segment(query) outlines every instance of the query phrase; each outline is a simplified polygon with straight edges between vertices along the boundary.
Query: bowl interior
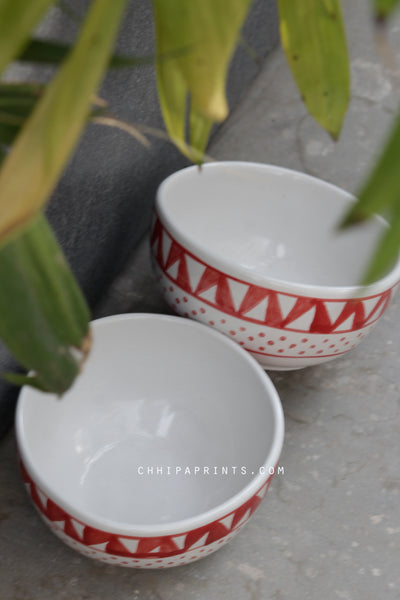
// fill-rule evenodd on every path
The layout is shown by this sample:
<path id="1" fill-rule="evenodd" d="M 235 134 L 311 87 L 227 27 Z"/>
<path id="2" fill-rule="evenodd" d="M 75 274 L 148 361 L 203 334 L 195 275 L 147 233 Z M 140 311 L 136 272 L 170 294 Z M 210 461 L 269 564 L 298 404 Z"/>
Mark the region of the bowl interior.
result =
<path id="1" fill-rule="evenodd" d="M 141 525 L 167 523 L 194 516 L 224 503 L 244 488 L 274 452 L 277 460 L 279 417 L 276 393 L 270 381 L 256 363 L 231 341 L 203 326 L 185 319 L 153 315 L 127 315 L 93 322 L 94 345 L 83 373 L 72 388 L 61 400 L 24 387 L 19 400 L 17 415 L 17 437 L 23 459 L 44 491 L 65 502 L 80 514 L 107 519 L 114 522 Z"/>
<path id="2" fill-rule="evenodd" d="M 215 163 L 206 165 L 201 170 L 191 167 L 171 176 L 160 188 L 158 203 L 161 213 L 172 232 L 193 244 L 194 252 L 207 257 L 213 262 L 220 261 L 233 274 L 238 267 L 248 273 L 276 280 L 309 285 L 336 286 L 353 286 L 359 284 L 378 240 L 387 225 L 378 216 L 371 221 L 350 231 L 338 232 L 337 227 L 354 198 L 345 191 L 310 176 L 273 166 L 248 163 Z"/>

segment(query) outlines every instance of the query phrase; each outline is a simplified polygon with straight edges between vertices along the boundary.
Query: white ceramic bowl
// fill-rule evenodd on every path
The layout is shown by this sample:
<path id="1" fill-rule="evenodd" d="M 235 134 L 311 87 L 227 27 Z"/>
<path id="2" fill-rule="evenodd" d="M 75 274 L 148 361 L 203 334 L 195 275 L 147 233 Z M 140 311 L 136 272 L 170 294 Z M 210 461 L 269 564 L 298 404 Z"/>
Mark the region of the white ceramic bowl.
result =
<path id="1" fill-rule="evenodd" d="M 85 555 L 111 564 L 147 568 L 164 568 L 192 562 L 216 550 L 233 537 L 247 521 L 266 493 L 280 456 L 284 429 L 282 409 L 278 396 L 269 378 L 253 358 L 225 336 L 193 321 L 170 316 L 135 314 L 107 318 L 93 322 L 94 346 L 84 370 L 72 388 L 61 400 L 28 388 L 22 390 L 17 406 L 16 432 L 24 481 L 34 504 L 49 527 L 68 545 Z"/>
<path id="2" fill-rule="evenodd" d="M 366 288 L 359 285 L 377 241 L 387 226 L 383 219 L 375 216 L 370 223 L 339 233 L 336 227 L 354 199 L 350 194 L 332 185 L 307 175 L 274 166 L 239 162 L 205 164 L 202 169 L 190 167 L 174 174 L 165 180 L 158 190 L 152 240 L 155 272 L 167 302 L 178 314 L 200 320 L 229 336 L 253 354 L 265 368 L 282 370 L 310 366 L 340 356 L 356 346 L 375 325 L 388 305 L 400 278 L 400 260 L 386 276 Z"/>

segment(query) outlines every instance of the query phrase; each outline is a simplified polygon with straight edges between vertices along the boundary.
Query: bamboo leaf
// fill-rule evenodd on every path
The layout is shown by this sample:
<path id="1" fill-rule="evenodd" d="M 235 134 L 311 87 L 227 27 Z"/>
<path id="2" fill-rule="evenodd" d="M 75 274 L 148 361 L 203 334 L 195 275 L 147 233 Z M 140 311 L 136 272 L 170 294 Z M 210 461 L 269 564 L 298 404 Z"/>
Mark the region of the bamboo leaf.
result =
<path id="1" fill-rule="evenodd" d="M 112 4 L 107 0 L 95 0 L 92 4 L 75 46 L 44 93 L 3 163 L 0 175 L 0 238 L 3 239 L 23 226 L 41 209 L 55 185 L 78 140 L 89 113 L 91 98 L 98 86 L 108 62 L 110 53 L 125 4 L 125 0 L 115 0 Z"/>
<path id="2" fill-rule="evenodd" d="M 182 75 L 176 63 L 176 59 L 171 59 L 161 63 L 157 63 L 156 71 L 159 101 L 167 131 L 174 142 L 183 154 L 187 156 L 188 152 L 185 140 L 186 111 L 188 90 Z"/>
<path id="3" fill-rule="evenodd" d="M 341 8 L 339 0 L 304 0 L 297 2 L 290 0 L 278 0 L 280 23 L 281 41 L 290 67 L 304 101 L 310 113 L 322 127 L 326 129 L 334 139 L 338 138 L 349 101 L 350 89 L 349 61 Z"/>
<path id="4" fill-rule="evenodd" d="M 370 283 L 385 273 L 398 255 L 400 244 L 400 176 L 398 168 L 398 158 L 400 154 L 400 114 L 379 159 L 369 177 L 358 195 L 358 199 L 343 220 L 341 227 L 345 228 L 364 221 L 376 213 L 384 214 L 389 221 L 390 226 L 380 242 L 365 276 L 365 283 Z"/>
<path id="5" fill-rule="evenodd" d="M 13 98 L 23 98 L 27 96 L 32 97 L 39 97 L 42 93 L 44 89 L 44 84 L 40 83 L 22 82 L 0 82 L 0 99 Z"/>
<path id="6" fill-rule="evenodd" d="M 187 101 L 189 94 L 192 110 L 211 121 L 221 121 L 226 118 L 228 111 L 225 88 L 229 64 L 250 4 L 250 0 L 231 0 L 228 11 L 224 0 L 172 0 L 168 3 L 163 0 L 153 0 L 157 49 L 157 55 L 173 55 L 172 59 L 163 61 L 157 65 L 157 81 L 160 103 L 164 119 L 168 132 L 177 145 L 187 156 L 191 156 L 186 143 L 186 129 Z"/>
<path id="7" fill-rule="evenodd" d="M 366 284 L 372 283 L 384 275 L 395 262 L 398 258 L 400 242 L 400 201 L 396 211 L 392 215 L 390 227 L 387 232 L 378 243 L 364 277 L 363 283 Z"/>
<path id="8" fill-rule="evenodd" d="M 13 124 L 6 121 L 8 120 L 2 117 L 0 112 L 0 143 L 5 144 L 3 145 L 9 146 L 13 141 L 18 133 L 20 128 L 20 124 Z"/>
<path id="9" fill-rule="evenodd" d="M 0 297 L 0 336 L 9 349 L 23 367 L 34 372 L 32 383 L 46 390 L 61 394 L 69 388 L 77 375 L 90 347 L 90 339 L 88 331 L 89 312 L 85 302 L 50 228 L 44 216 L 40 213 L 25 229 L 0 249 L 0 279 L 2 286 Z"/>
<path id="10" fill-rule="evenodd" d="M 37 24 L 50 5 L 54 3 L 54 0 L 0 0 L 0 73 L 22 50 L 36 24 Z"/>
<path id="11" fill-rule="evenodd" d="M 174 24 L 174 38 L 178 37 L 180 46 L 191 48 L 188 52 L 178 57 L 179 66 L 184 77 L 191 95 L 191 103 L 194 109 L 215 121 L 222 121 L 228 115 L 228 108 L 225 91 L 227 74 L 230 61 L 236 45 L 240 38 L 240 32 L 250 4 L 249 0 L 231 0 L 229 4 L 229 10 L 226 10 L 226 2 L 222 0 L 199 0 L 189 3 L 184 0 L 176 1 L 176 9 L 183 24 L 182 30 L 172 20 L 174 16 L 165 3 L 160 0 L 164 7 L 164 19 L 170 19 L 169 27 Z"/>
<path id="12" fill-rule="evenodd" d="M 38 377 L 29 375 L 25 375 L 14 373 L 3 373 L 2 378 L 11 383 L 17 386 L 21 386 L 28 385 L 34 388 L 44 392 L 49 392 L 50 390 L 44 387 L 44 386 Z"/>
<path id="13" fill-rule="evenodd" d="M 399 0 L 374 0 L 374 10 L 377 20 L 384 20 L 388 18 L 397 7 L 399 4 Z"/>
<path id="14" fill-rule="evenodd" d="M 70 46 L 56 42 L 52 42 L 45 40 L 32 39 L 24 49 L 17 57 L 18 61 L 32 62 L 48 64 L 60 64 L 66 57 L 72 46 Z"/>
<path id="15" fill-rule="evenodd" d="M 203 155 L 204 155 L 212 126 L 212 120 L 197 112 L 195 109 L 191 108 L 189 118 L 189 138 L 191 147 L 196 149 L 200 153 L 196 156 L 192 151 L 191 158 L 195 163 L 201 164 Z"/>
<path id="16" fill-rule="evenodd" d="M 398 158 L 400 155 L 400 115 L 399 115 L 387 142 L 375 166 L 365 184 L 358 195 L 358 199 L 345 217 L 342 223 L 341 227 L 347 227 L 367 219 L 377 212 L 389 214 L 392 212 L 400 211 L 400 176 L 398 168 Z"/>
<path id="17" fill-rule="evenodd" d="M 61 63 L 65 60 L 72 48 L 72 46 L 53 41 L 46 40 L 32 39 L 22 52 L 18 57 L 18 61 L 22 61 L 39 63 L 52 65 L 56 65 Z M 133 57 L 127 56 L 115 55 L 110 58 L 108 67 L 113 68 L 121 68 L 142 66 L 155 64 L 155 56 L 145 56 Z"/>
<path id="18" fill-rule="evenodd" d="M 4 83 L 0 83 L 0 123 L 11 123 L 6 117 L 20 117 L 18 123 L 14 122 L 15 125 L 23 123 L 28 116 L 30 115 L 38 100 L 46 87 L 42 84 L 26 84 Z"/>
<path id="19" fill-rule="evenodd" d="M 28 84 L 0 83 L 0 142 L 7 146 L 11 145 L 35 107 L 45 88 L 45 84 Z M 106 112 L 106 106 L 93 106 L 90 111 L 88 120 L 99 118 Z"/>

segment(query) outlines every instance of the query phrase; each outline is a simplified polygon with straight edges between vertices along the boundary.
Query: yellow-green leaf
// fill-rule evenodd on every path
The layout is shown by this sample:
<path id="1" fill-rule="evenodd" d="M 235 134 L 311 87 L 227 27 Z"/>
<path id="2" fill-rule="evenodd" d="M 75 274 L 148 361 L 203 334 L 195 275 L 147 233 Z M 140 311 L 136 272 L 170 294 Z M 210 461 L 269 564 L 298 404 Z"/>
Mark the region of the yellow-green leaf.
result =
<path id="1" fill-rule="evenodd" d="M 174 141 L 187 156 L 192 156 L 186 144 L 187 101 L 190 96 L 190 104 L 195 114 L 201 115 L 210 121 L 222 121 L 228 115 L 228 106 L 226 96 L 226 79 L 231 58 L 239 38 L 241 28 L 247 14 L 250 0 L 231 0 L 228 7 L 225 0 L 169 0 L 153 0 L 157 49 L 157 55 L 174 56 L 157 64 L 157 82 L 161 108 L 168 133 Z M 200 144 L 204 146 L 203 139 Z"/>
<path id="2" fill-rule="evenodd" d="M 17 56 L 29 39 L 33 29 L 50 5 L 54 3 L 54 0 L 0 0 L 0 72 Z"/>
<path id="3" fill-rule="evenodd" d="M 399 0 L 374 0 L 374 11 L 377 18 L 381 20 L 384 20 L 391 15 L 391 14 L 395 9 L 399 3 Z"/>
<path id="4" fill-rule="evenodd" d="M 350 92 L 350 81 L 348 51 L 341 9 L 339 0 L 278 0 L 280 23 L 281 40 L 289 64 L 303 99 L 310 113 L 323 128 L 325 128 L 336 140 L 339 135 L 348 105 Z"/>
<path id="5" fill-rule="evenodd" d="M 201 164 L 203 156 L 205 152 L 211 129 L 213 123 L 212 120 L 206 117 L 191 107 L 189 118 L 189 137 L 192 154 L 191 158 L 194 162 Z"/>
<path id="6" fill-rule="evenodd" d="M 75 46 L 61 67 L 41 98 L 3 163 L 0 173 L 0 236 L 2 240 L 28 222 L 41 208 L 52 191 L 78 140 L 87 118 L 93 93 L 97 90 L 108 62 L 126 0 L 116 0 L 112 3 L 107 0 L 95 0 L 91 6 Z"/>
<path id="7" fill-rule="evenodd" d="M 177 146 L 183 154 L 187 154 L 187 149 L 185 139 L 187 92 L 187 88 L 182 75 L 176 64 L 176 59 L 172 58 L 162 62 L 158 62 L 156 69 L 158 89 L 158 96 L 166 128 L 172 140 Z"/>

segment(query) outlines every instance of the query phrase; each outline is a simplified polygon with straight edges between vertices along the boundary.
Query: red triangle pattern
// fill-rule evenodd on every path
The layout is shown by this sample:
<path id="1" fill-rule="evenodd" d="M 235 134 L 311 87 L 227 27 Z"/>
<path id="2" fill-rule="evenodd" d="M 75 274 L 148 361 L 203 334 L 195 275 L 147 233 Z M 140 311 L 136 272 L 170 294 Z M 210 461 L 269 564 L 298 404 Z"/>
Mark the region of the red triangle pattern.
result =
<path id="1" fill-rule="evenodd" d="M 269 290 L 255 286 L 250 286 L 244 297 L 240 306 L 239 311 L 243 314 L 247 313 L 253 309 L 259 304 L 269 295 Z"/>
<path id="2" fill-rule="evenodd" d="M 185 255 L 183 248 L 173 241 L 171 245 L 167 259 L 165 263 L 165 270 L 167 270 L 177 262 L 179 261 L 178 265 L 178 269 L 176 279 L 176 283 L 183 289 L 191 290 L 188 270 Z M 158 244 L 161 246 L 161 243 Z"/>
<path id="3" fill-rule="evenodd" d="M 70 537 L 77 541 L 81 541 L 81 539 L 71 521 L 71 518 L 67 514 L 64 521 L 65 525 L 64 526 L 64 533 Z"/>
<path id="4" fill-rule="evenodd" d="M 119 556 L 124 556 L 127 554 L 127 550 L 120 541 L 118 537 L 116 536 L 112 536 L 110 537 L 105 550 L 109 554 L 111 554 Z"/>
<path id="5" fill-rule="evenodd" d="M 183 248 L 173 241 L 171 245 L 167 259 L 165 263 L 165 269 L 167 270 L 172 266 L 178 261 L 182 262 L 181 261 L 184 259 L 184 253 Z"/>
<path id="6" fill-rule="evenodd" d="M 185 544 L 185 549 L 189 549 L 193 546 L 206 536 L 204 545 L 208 545 L 210 543 L 208 539 L 212 526 L 207 525 L 207 526 L 202 527 L 188 532 L 186 537 Z M 220 537 L 223 537 L 223 533 Z"/>
<path id="7" fill-rule="evenodd" d="M 280 304 L 278 299 L 278 295 L 275 293 L 270 293 L 268 297 L 268 302 L 266 315 L 265 320 L 268 325 L 272 327 L 279 327 L 283 320 L 283 316 L 281 310 Z"/>
<path id="8" fill-rule="evenodd" d="M 199 282 L 195 291 L 195 295 L 200 295 L 215 285 L 216 287 L 215 303 L 224 311 L 231 313 L 235 310 L 231 291 L 229 287 L 228 280 L 223 274 L 208 267 L 207 266 Z"/>
<path id="9" fill-rule="evenodd" d="M 328 333 L 332 330 L 332 325 L 326 306 L 324 302 L 318 302 L 315 304 L 316 308 L 315 315 L 310 327 L 310 333 Z"/>
<path id="10" fill-rule="evenodd" d="M 388 292 L 390 293 L 384 294 L 382 295 L 374 308 L 370 314 L 368 314 L 366 321 L 369 322 L 373 319 L 377 319 L 388 307 L 390 303 L 392 296 L 392 291 Z"/>
<path id="11" fill-rule="evenodd" d="M 47 502 L 47 515 L 49 519 L 49 520 L 59 522 L 65 520 L 66 516 L 66 513 L 57 505 L 50 499 L 48 499 Z"/>
<path id="12" fill-rule="evenodd" d="M 335 328 L 339 327 L 343 323 L 350 317 L 354 315 L 353 329 L 355 330 L 359 329 L 363 326 L 365 319 L 365 313 L 364 306 L 362 301 L 356 300 L 349 300 L 338 318 L 335 323 Z"/>
<path id="13" fill-rule="evenodd" d="M 221 521 L 232 514 L 228 513 L 213 523 L 190 531 L 177 534 L 173 536 L 145 537 L 139 538 L 113 534 L 88 526 L 76 519 L 84 527 L 81 537 L 73 526 L 72 518 L 68 513 L 48 497 L 45 507 L 41 501 L 36 486 L 20 459 L 20 465 L 23 481 L 29 485 L 31 499 L 40 512 L 50 521 L 64 523 L 63 532 L 71 538 L 89 547 L 99 544 L 105 544 L 105 552 L 110 555 L 141 558 L 161 558 L 169 556 L 178 555 L 187 551 L 204 537 L 206 537 L 202 546 L 206 546 L 224 537 L 235 530 L 237 525 L 249 510 L 249 516 L 256 510 L 262 499 L 256 494 L 265 486 L 265 482 L 255 495 L 235 511 L 229 530 Z M 138 540 L 138 545 L 135 553 L 130 552 L 124 545 L 124 539 Z M 177 536 L 181 537 L 186 536 L 183 548 L 178 548 L 173 538 Z M 266 483 L 270 484 L 272 474 Z"/>
<path id="14" fill-rule="evenodd" d="M 355 331 L 364 327 L 372 322 L 373 318 L 377 319 L 387 307 L 391 300 L 392 290 L 388 290 L 382 293 L 377 304 L 371 314 L 366 316 L 363 301 L 368 298 L 335 300 L 298 296 L 293 307 L 284 318 L 278 296 L 294 296 L 258 286 L 237 279 L 231 278 L 249 287 L 237 311 L 235 307 L 230 287 L 228 282 L 230 278 L 224 273 L 206 264 L 187 251 L 167 233 L 173 240 L 168 257 L 165 264 L 160 252 L 162 233 L 164 228 L 161 222 L 157 217 L 153 230 L 152 241 L 158 240 L 158 247 L 154 250 L 156 260 L 166 276 L 176 283 L 180 288 L 196 297 L 203 302 L 211 305 L 230 315 L 275 328 L 325 334 L 332 333 L 350 317 L 354 315 L 354 321 L 349 331 Z M 187 268 L 186 255 L 205 266 L 205 270 L 195 290 L 191 290 L 190 275 Z M 311 325 L 303 329 L 291 328 L 291 324 L 315 307 L 315 312 Z M 269 298 L 265 316 L 263 320 L 255 319 L 246 314 L 258 306 L 265 298 Z M 332 322 L 325 304 L 333 303 L 337 301 L 346 303 L 338 318 Z M 215 285 L 216 290 L 214 303 L 200 295 Z M 175 280 L 165 271 L 179 259 L 179 266 Z"/>

